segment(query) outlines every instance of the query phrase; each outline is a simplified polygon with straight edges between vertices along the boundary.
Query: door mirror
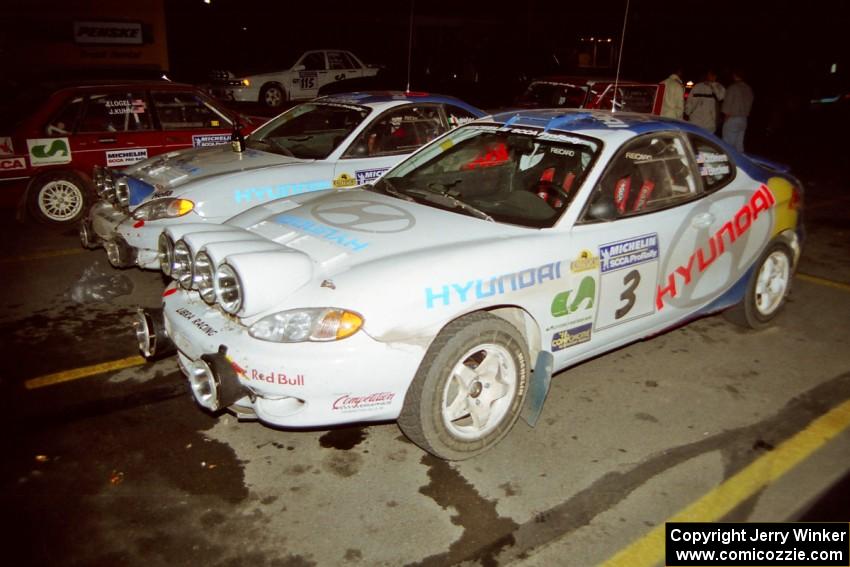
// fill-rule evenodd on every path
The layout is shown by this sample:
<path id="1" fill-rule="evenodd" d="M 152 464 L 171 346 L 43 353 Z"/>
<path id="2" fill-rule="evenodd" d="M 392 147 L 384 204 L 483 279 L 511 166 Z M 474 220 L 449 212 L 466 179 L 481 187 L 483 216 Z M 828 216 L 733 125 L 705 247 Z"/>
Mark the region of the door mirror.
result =
<path id="1" fill-rule="evenodd" d="M 303 64 L 299 64 L 292 67 L 293 72 L 294 71 L 302 71 L 306 69 L 306 66 Z"/>

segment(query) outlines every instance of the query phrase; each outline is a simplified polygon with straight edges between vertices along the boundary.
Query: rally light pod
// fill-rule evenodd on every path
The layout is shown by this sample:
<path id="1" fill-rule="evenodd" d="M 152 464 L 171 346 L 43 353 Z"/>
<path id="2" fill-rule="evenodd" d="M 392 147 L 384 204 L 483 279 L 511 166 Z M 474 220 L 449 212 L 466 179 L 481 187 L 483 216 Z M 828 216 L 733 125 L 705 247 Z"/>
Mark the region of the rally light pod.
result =
<path id="1" fill-rule="evenodd" d="M 242 317 L 251 317 L 280 305 L 290 294 L 310 281 L 313 275 L 313 266 L 308 254 L 294 250 L 284 249 L 275 251 L 241 253 L 228 256 L 225 262 L 235 269 L 242 284 L 242 303 L 238 314 Z"/>
<path id="2" fill-rule="evenodd" d="M 191 233 L 222 232 L 222 226 L 218 224 L 208 223 L 178 223 L 164 228 L 163 233 L 167 234 L 175 243 L 180 240 L 186 235 Z"/>
<path id="3" fill-rule="evenodd" d="M 238 242 L 241 244 L 241 249 L 253 250 L 251 241 L 258 243 L 263 243 L 268 242 L 268 240 L 257 236 L 249 232 L 239 229 L 228 229 L 219 225 L 215 225 L 219 230 L 211 231 L 184 233 L 183 239 L 187 244 L 192 252 L 193 258 L 204 246 L 214 243 L 223 242 L 221 243 Z"/>
<path id="4" fill-rule="evenodd" d="M 214 283 L 216 270 L 224 261 L 226 257 L 232 254 L 250 252 L 262 252 L 282 249 L 280 245 L 267 240 L 259 240 L 255 241 L 240 241 L 216 242 L 208 244 L 199 250 L 195 256 L 193 288 L 197 289 L 203 300 L 209 304 L 214 304 L 216 297 L 214 289 Z"/>

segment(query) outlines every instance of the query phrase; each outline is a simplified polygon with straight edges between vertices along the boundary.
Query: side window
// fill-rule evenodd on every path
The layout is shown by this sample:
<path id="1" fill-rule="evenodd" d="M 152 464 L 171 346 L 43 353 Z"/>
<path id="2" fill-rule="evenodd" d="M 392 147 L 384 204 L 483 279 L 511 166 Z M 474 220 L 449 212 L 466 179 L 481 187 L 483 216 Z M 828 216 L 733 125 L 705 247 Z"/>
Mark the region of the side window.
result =
<path id="1" fill-rule="evenodd" d="M 447 103 L 444 107 L 450 128 L 454 128 L 476 119 L 476 117 L 471 113 L 462 108 Z"/>
<path id="2" fill-rule="evenodd" d="M 230 128 L 230 120 L 193 92 L 169 91 L 153 91 L 152 95 L 153 103 L 162 128 L 167 130 L 201 128 Z"/>
<path id="3" fill-rule="evenodd" d="M 309 71 L 314 70 L 325 70 L 326 68 L 324 52 L 311 52 L 304 56 L 301 62 L 305 67 L 305 70 Z"/>
<path id="4" fill-rule="evenodd" d="M 82 109 L 84 100 L 84 96 L 74 96 L 66 102 L 64 106 L 53 116 L 45 126 L 44 132 L 48 136 L 66 136 L 72 133 Z"/>
<path id="5" fill-rule="evenodd" d="M 334 70 L 348 69 L 352 68 L 348 59 L 343 52 L 331 51 L 327 53 L 328 57 L 328 61 L 329 69 Z"/>
<path id="6" fill-rule="evenodd" d="M 379 118 L 360 134 L 344 157 L 367 157 L 411 152 L 442 134 L 447 130 L 437 106 L 429 105 L 407 105 L 399 109 L 389 111 Z"/>
<path id="7" fill-rule="evenodd" d="M 152 129 L 152 123 L 147 100 L 143 91 L 123 91 L 90 95 L 78 131 L 82 133 L 147 131 Z"/>
<path id="8" fill-rule="evenodd" d="M 358 62 L 351 54 L 344 52 L 340 53 L 343 58 L 345 62 L 346 66 L 345 68 L 352 69 L 359 69 L 363 67 Z"/>
<path id="9" fill-rule="evenodd" d="M 716 145 L 701 137 L 691 134 L 690 138 L 694 151 L 699 173 L 705 189 L 709 191 L 714 191 L 730 182 L 735 177 L 735 170 L 734 163 L 728 155 Z"/>
<path id="10" fill-rule="evenodd" d="M 612 161 L 590 198 L 590 204 L 585 214 L 585 221 L 609 220 L 675 206 L 691 199 L 700 192 L 690 166 L 690 162 L 682 138 L 668 134 L 653 134 L 641 137 L 628 143 Z"/>

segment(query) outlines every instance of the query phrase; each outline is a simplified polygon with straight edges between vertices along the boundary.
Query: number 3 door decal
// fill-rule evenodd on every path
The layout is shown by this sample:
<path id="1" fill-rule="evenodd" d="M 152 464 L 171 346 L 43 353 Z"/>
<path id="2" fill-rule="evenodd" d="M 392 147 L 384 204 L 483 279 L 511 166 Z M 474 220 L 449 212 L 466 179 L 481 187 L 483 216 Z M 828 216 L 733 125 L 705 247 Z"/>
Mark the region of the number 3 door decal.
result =
<path id="1" fill-rule="evenodd" d="M 620 295 L 621 301 L 625 301 L 627 303 L 615 311 L 615 319 L 619 320 L 627 314 L 634 307 L 636 300 L 635 290 L 641 282 L 641 276 L 639 270 L 631 270 L 623 277 L 623 284 L 627 287 Z"/>
<path id="2" fill-rule="evenodd" d="M 657 234 L 653 233 L 601 245 L 599 249 L 600 261 L 600 299 L 595 329 L 602 329 L 627 322 L 654 312 L 655 306 L 655 284 L 658 278 L 659 268 L 659 247 Z"/>

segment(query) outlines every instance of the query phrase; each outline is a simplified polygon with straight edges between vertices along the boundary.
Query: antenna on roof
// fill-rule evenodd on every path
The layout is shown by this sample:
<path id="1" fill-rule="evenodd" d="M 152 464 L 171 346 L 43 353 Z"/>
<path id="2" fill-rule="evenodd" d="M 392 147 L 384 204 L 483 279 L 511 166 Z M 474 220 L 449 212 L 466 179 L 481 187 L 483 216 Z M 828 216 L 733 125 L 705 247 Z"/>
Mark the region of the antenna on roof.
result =
<path id="1" fill-rule="evenodd" d="M 623 26 L 621 34 L 621 41 L 617 59 L 617 67 L 614 84 L 614 89 L 612 97 L 612 112 L 616 112 L 616 101 L 618 89 L 618 83 L 623 52 L 623 48 L 625 36 L 630 0 L 626 0 L 626 7 L 624 17 Z"/>
<path id="2" fill-rule="evenodd" d="M 415 0 L 411 0 L 411 2 L 409 32 L 408 58 L 407 65 L 407 79 L 406 92 L 411 92 L 411 64 L 412 50 L 413 34 L 414 12 L 414 8 Z"/>

